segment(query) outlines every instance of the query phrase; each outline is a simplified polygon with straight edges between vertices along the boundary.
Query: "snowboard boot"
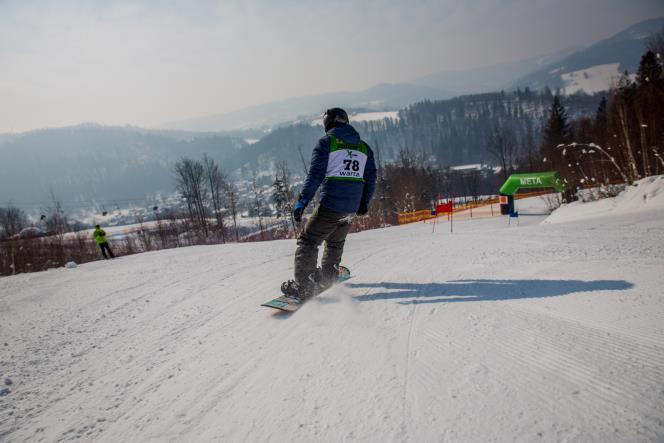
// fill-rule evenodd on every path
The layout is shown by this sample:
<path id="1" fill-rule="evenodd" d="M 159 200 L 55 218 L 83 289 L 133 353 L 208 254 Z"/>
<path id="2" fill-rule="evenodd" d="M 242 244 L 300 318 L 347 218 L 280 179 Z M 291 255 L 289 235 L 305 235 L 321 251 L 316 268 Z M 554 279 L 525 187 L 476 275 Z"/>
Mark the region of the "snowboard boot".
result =
<path id="1" fill-rule="evenodd" d="M 338 278 L 339 272 L 336 267 L 331 267 L 327 268 L 318 268 L 316 272 L 315 278 L 320 292 L 324 291 L 328 289 L 333 285 L 338 282 Z"/>
<path id="2" fill-rule="evenodd" d="M 328 268 L 318 268 L 308 276 L 307 280 L 300 285 L 294 280 L 289 280 L 281 284 L 281 291 L 285 296 L 302 301 L 321 293 L 340 281 L 344 281 L 350 277 L 350 271 L 341 265 Z"/>
<path id="3" fill-rule="evenodd" d="M 313 284 L 298 285 L 296 281 L 293 280 L 289 280 L 281 284 L 281 290 L 283 294 L 287 297 L 292 298 L 301 302 L 314 295 L 315 289 Z"/>

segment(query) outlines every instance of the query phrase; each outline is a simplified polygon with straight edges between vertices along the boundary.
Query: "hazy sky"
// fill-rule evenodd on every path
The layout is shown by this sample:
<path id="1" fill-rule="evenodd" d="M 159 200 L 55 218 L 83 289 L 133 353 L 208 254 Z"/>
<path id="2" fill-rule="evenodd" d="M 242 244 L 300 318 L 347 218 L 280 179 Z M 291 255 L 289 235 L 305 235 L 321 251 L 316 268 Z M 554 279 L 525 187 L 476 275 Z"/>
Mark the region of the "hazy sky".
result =
<path id="1" fill-rule="evenodd" d="M 514 0 L 292 1 L 148 1 L 136 2 L 105 0 L 69 1 L 0 0 L 0 133 L 88 122 L 150 126 L 174 120 L 224 112 L 277 99 L 342 90 L 360 90 L 378 83 L 408 81 L 436 71 L 485 66 L 555 52 L 569 47 L 592 44 L 644 19 L 664 16 L 664 0 Z"/>

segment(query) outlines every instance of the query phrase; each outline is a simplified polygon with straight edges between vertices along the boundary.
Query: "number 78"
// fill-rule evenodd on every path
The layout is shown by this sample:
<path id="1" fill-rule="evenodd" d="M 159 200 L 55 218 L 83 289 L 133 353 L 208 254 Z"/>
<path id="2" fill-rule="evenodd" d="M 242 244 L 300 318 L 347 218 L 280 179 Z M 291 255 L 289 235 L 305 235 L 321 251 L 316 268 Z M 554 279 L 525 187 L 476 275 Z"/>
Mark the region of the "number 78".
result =
<path id="1" fill-rule="evenodd" d="M 343 160 L 343 161 L 345 165 L 344 170 L 348 170 L 359 171 L 359 161 L 355 160 Z"/>

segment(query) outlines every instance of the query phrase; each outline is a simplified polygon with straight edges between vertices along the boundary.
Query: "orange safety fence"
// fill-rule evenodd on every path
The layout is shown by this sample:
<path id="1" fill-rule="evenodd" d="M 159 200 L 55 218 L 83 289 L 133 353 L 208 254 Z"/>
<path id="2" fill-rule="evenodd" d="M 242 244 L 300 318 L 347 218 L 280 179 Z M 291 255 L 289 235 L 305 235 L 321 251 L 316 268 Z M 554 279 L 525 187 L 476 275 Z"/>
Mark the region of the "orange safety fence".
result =
<path id="1" fill-rule="evenodd" d="M 436 218 L 438 215 L 432 213 L 432 210 L 419 210 L 419 211 L 399 213 L 397 214 L 398 224 L 407 224 Z M 477 208 L 499 203 L 499 199 L 497 196 L 488 199 L 473 201 L 462 204 L 455 204 L 452 212 L 457 213 Z M 543 190 L 524 193 L 518 193 L 514 195 L 515 199 L 520 199 L 544 195 L 552 193 L 552 190 Z M 495 215 L 501 215 L 498 207 L 495 212 Z M 494 215 L 493 210 L 491 215 Z"/>
<path id="2" fill-rule="evenodd" d="M 436 217 L 433 215 L 431 210 L 421 210 L 419 211 L 402 213 L 398 213 L 397 217 L 399 225 L 421 221 L 430 219 Z"/>

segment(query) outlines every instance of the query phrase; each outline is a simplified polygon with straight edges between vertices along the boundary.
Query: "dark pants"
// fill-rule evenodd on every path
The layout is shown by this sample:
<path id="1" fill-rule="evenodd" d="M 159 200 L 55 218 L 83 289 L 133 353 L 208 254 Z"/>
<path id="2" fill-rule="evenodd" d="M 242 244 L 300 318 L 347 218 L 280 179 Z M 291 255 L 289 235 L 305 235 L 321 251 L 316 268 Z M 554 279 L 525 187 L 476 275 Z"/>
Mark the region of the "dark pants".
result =
<path id="1" fill-rule="evenodd" d="M 308 277 L 316 271 L 318 256 L 318 248 L 325 240 L 325 247 L 321 264 L 323 275 L 336 275 L 336 268 L 340 264 L 346 237 L 351 227 L 355 214 L 338 213 L 321 206 L 318 206 L 304 228 L 297 241 L 297 248 L 295 254 L 295 280 L 299 285 L 308 284 Z"/>
<path id="2" fill-rule="evenodd" d="M 100 247 L 103 255 L 105 259 L 109 259 L 106 253 L 107 250 L 111 258 L 115 258 L 113 253 L 110 248 L 108 242 L 104 242 L 99 244 Z"/>

